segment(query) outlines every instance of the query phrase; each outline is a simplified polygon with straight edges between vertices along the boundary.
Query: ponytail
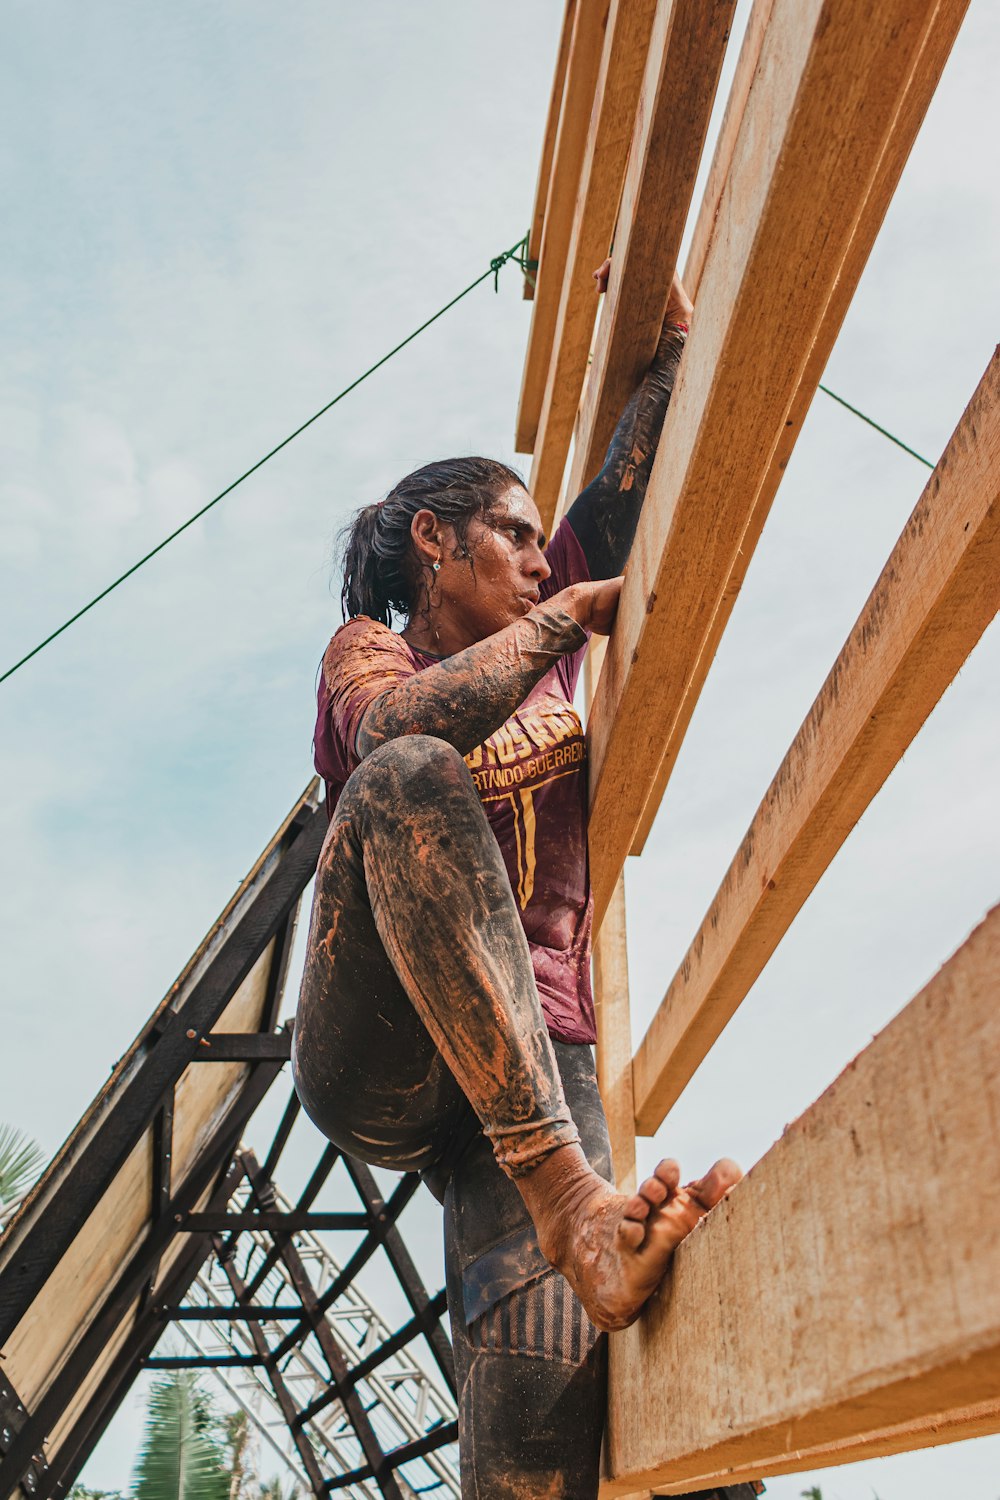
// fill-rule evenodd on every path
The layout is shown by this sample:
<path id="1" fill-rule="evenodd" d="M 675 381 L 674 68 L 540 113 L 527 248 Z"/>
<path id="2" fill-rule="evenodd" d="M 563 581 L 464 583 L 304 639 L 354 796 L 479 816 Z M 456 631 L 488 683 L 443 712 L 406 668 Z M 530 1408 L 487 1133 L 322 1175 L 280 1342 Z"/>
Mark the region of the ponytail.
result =
<path id="1" fill-rule="evenodd" d="M 341 593 L 342 610 L 345 620 L 364 614 L 387 625 L 391 624 L 392 601 L 383 581 L 377 549 L 377 535 L 380 504 L 372 504 L 360 509 L 342 535 L 342 561 L 343 579 Z"/>

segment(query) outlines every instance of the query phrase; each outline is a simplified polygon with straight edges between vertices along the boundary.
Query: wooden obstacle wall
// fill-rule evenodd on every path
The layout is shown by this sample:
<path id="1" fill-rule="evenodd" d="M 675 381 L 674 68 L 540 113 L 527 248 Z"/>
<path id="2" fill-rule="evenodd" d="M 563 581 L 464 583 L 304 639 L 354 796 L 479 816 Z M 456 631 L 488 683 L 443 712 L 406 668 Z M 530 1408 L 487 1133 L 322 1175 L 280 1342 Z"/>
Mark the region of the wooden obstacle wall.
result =
<path id="1" fill-rule="evenodd" d="M 735 9 L 730 0 L 573 0 L 566 7 L 531 229 L 532 319 L 516 426 L 518 449 L 532 453 L 531 485 L 547 528 L 598 468 L 619 411 L 651 359 L 686 224 L 694 216 L 684 279 L 698 306 L 646 499 L 612 639 L 588 661 L 592 871 L 597 920 L 598 1063 L 620 1185 L 635 1180 L 635 1133 L 653 1134 L 751 988 L 817 882 L 1000 608 L 1000 357 L 994 356 L 765 796 L 645 1036 L 632 1056 L 625 949 L 624 859 L 641 851 L 796 440 L 969 2 L 962 0 L 754 0 L 700 204 L 692 200 Z M 612 1339 L 607 1494 L 681 1492 L 1000 1431 L 999 1202 L 981 1195 L 975 1163 L 995 1157 L 1000 1106 L 1000 908 L 903 1012 L 781 1139 L 679 1255 L 670 1279 L 636 1327 Z M 921 1209 L 957 1181 L 969 1214 L 961 1226 Z M 591 271 L 613 247 L 611 278 L 596 324 Z"/>

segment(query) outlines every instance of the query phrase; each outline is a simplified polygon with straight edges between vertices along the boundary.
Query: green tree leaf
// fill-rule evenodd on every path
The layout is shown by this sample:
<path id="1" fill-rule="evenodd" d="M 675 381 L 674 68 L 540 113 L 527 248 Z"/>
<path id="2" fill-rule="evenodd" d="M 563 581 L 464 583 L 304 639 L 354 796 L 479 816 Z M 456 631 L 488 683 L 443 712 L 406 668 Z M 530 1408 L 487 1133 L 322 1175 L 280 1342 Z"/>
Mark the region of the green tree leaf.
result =
<path id="1" fill-rule="evenodd" d="M 7 1202 L 27 1190 L 35 1180 L 45 1162 L 45 1154 L 34 1140 L 12 1126 L 0 1124 L 0 1203 Z"/>
<path id="2" fill-rule="evenodd" d="M 226 1466 L 230 1474 L 229 1500 L 239 1500 L 247 1494 L 252 1472 L 250 1440 L 250 1420 L 245 1410 L 238 1409 L 225 1415 L 220 1424 L 226 1449 Z"/>
<path id="3" fill-rule="evenodd" d="M 298 1485 L 291 1479 L 286 1480 L 276 1474 L 269 1481 L 261 1481 L 259 1491 L 259 1500 L 300 1500 L 301 1492 Z"/>
<path id="4" fill-rule="evenodd" d="M 226 1471 L 216 1434 L 218 1423 L 208 1395 L 199 1385 L 193 1372 L 182 1370 L 171 1373 L 151 1386 L 147 1403 L 147 1419 L 142 1450 L 137 1461 L 132 1486 L 134 1500 L 229 1500 L 230 1476 Z"/>

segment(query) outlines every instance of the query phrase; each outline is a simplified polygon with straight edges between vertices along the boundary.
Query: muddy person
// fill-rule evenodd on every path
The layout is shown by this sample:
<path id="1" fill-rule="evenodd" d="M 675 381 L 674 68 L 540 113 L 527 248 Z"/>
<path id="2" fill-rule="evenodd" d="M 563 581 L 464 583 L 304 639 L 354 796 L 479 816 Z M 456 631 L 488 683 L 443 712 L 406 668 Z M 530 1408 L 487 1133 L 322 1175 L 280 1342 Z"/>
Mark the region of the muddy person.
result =
<path id="1" fill-rule="evenodd" d="M 323 659 L 314 747 L 331 821 L 319 864 L 294 1046 L 295 1086 L 312 1121 L 343 1150 L 379 1167 L 420 1172 L 444 1206 L 448 1298 L 457 1366 L 463 1495 L 485 1500 L 533 1496 L 595 1497 L 606 1394 L 606 1332 L 630 1325 L 660 1282 L 675 1248 L 741 1175 L 728 1159 L 684 1186 L 676 1162 L 664 1159 L 633 1195 L 616 1193 L 594 1067 L 586 742 L 572 698 L 590 635 L 610 632 L 651 468 L 690 322 L 691 306 L 675 277 L 655 358 L 618 424 L 603 466 L 546 543 L 537 509 L 518 474 L 499 462 L 473 457 L 431 463 L 402 479 L 385 499 L 358 512 L 344 539 L 344 618 Z"/>

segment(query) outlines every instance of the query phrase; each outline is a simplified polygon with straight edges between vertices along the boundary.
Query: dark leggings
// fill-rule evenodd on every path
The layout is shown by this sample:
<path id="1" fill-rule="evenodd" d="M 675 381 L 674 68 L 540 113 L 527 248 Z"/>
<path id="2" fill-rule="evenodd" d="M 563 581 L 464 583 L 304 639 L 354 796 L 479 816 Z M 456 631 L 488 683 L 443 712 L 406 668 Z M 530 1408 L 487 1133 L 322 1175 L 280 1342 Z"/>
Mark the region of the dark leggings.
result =
<path id="1" fill-rule="evenodd" d="M 333 1142 L 371 1162 L 400 1170 L 427 1169 L 442 1161 L 469 1102 L 493 1146 L 498 1163 L 513 1177 L 579 1136 L 566 1103 L 536 989 L 530 955 L 502 858 L 465 763 L 453 746 L 428 736 L 406 736 L 384 744 L 366 758 L 344 787 L 320 857 L 306 960 L 295 1031 L 294 1067 L 297 1090 L 308 1113 Z"/>
<path id="2" fill-rule="evenodd" d="M 393 740 L 372 753 L 351 776 L 339 801 L 320 859 L 295 1036 L 293 1066 L 297 1091 L 314 1123 L 336 1144 L 376 1166 L 422 1171 L 445 1206 L 445 1260 L 459 1395 L 459 1434 L 463 1497 L 475 1500 L 592 1500 L 598 1493 L 600 1449 L 606 1409 L 606 1336 L 598 1332 L 564 1279 L 544 1258 L 513 1178 L 560 1144 L 579 1140 L 595 1170 L 611 1181 L 610 1149 L 589 1046 L 552 1043 L 545 1028 L 529 953 L 501 855 L 464 762 L 456 750 L 436 738 L 413 736 Z M 738 1486 L 719 1495 L 750 1496 L 750 1486 Z"/>
<path id="3" fill-rule="evenodd" d="M 423 1171 L 445 1196 L 448 1293 L 458 1378 L 463 1495 L 485 1500 L 540 1494 L 586 1500 L 597 1494 L 599 1451 L 605 1411 L 605 1343 L 560 1274 L 546 1263 L 512 1177 L 561 1144 L 580 1140 L 598 1171 L 610 1178 L 610 1156 L 590 1048 L 551 1043 L 540 1007 L 529 952 L 498 846 L 462 757 L 444 741 L 413 735 L 392 741 L 372 753 L 350 778 L 339 801 L 320 859 L 292 1060 L 297 1090 L 314 1123 L 344 1150 L 378 1166 Z"/>

